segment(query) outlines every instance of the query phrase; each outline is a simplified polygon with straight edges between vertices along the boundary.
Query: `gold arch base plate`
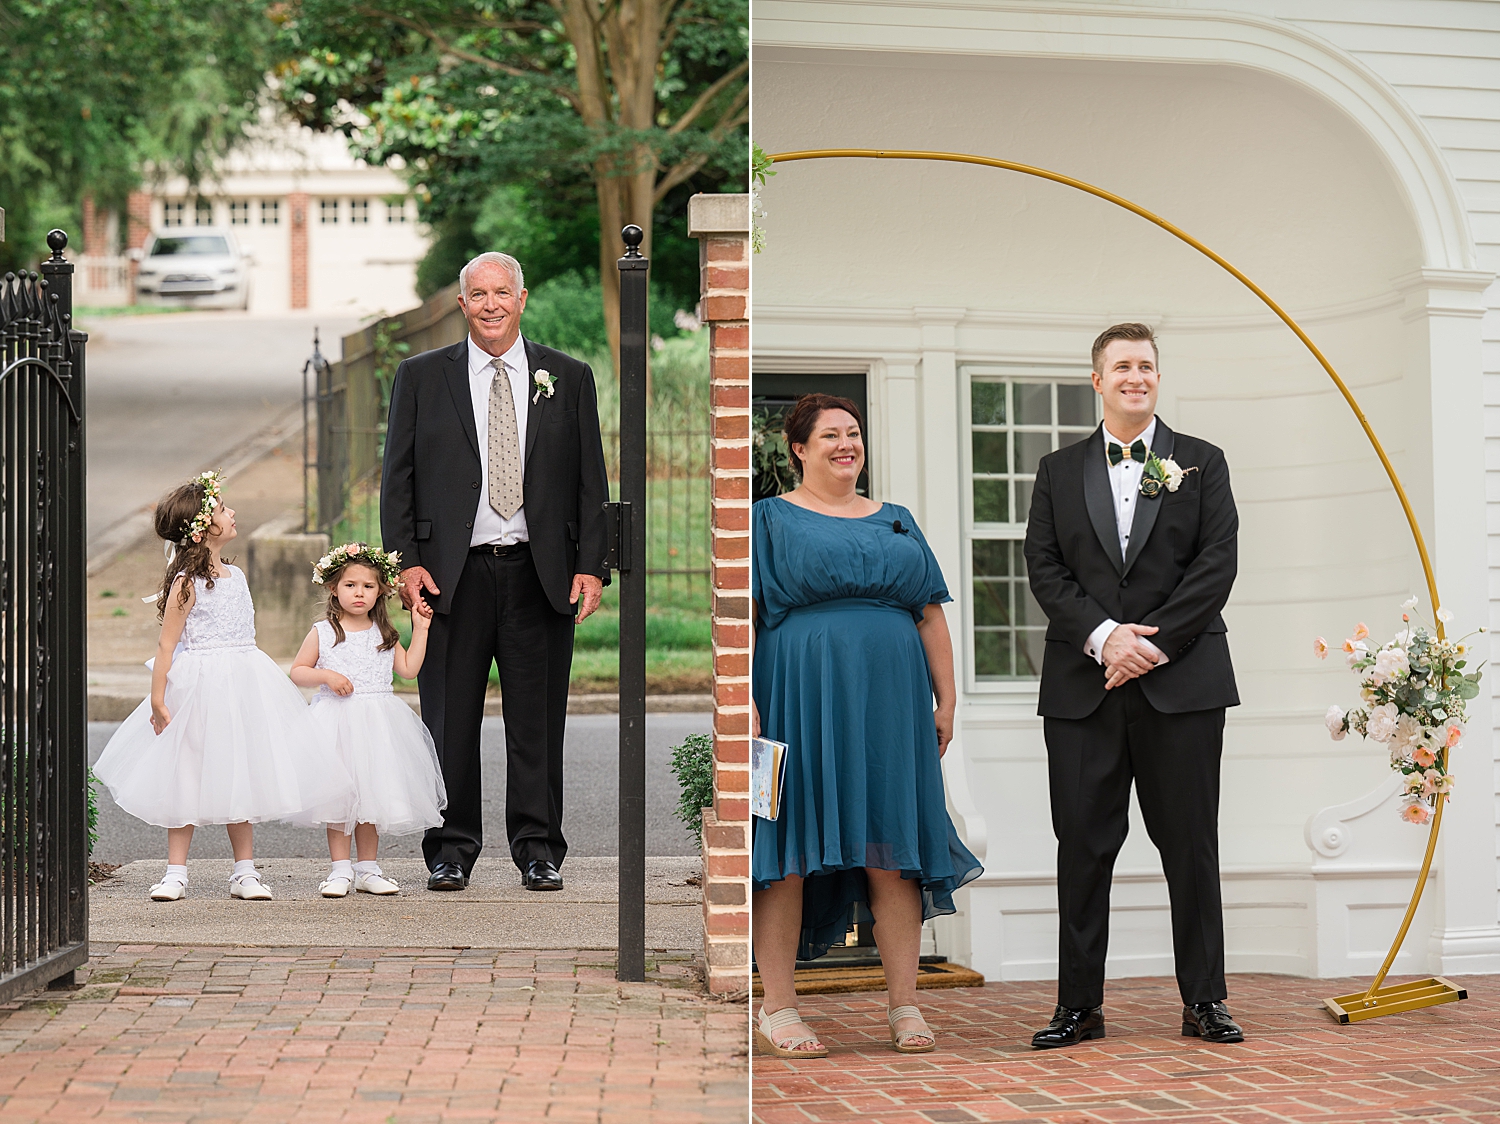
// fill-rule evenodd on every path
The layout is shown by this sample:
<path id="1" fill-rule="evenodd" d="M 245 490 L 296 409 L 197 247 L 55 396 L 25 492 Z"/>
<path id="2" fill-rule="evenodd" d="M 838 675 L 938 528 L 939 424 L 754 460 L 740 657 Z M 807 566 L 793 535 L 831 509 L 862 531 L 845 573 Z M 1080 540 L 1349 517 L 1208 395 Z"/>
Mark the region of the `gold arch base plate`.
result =
<path id="1" fill-rule="evenodd" d="M 1162 217 L 1129 200 L 1104 189 L 1063 174 L 1018 162 L 970 154 L 919 150 L 817 149 L 769 154 L 772 165 L 810 160 L 841 159 L 911 160 L 966 163 L 1006 170 L 1043 179 L 1087 193 L 1131 212 L 1171 234 L 1213 261 L 1247 287 L 1296 335 L 1332 380 L 1356 417 L 1386 473 L 1405 514 L 1423 570 L 1434 613 L 1440 605 L 1435 576 L 1416 515 L 1395 470 L 1354 395 L 1310 337 L 1261 287 L 1215 251 Z M 1439 803 L 1431 826 L 1424 860 L 1405 917 L 1383 964 L 1366 992 L 1326 999 L 1323 1004 L 1339 1023 L 1350 1023 L 1468 998 L 1465 990 L 1440 977 L 1387 987 L 1381 986 L 1402 945 L 1417 909 L 1435 852 L 1443 805 Z M 1440 639 L 1445 633 L 1440 619 L 1436 627 Z"/>
<path id="2" fill-rule="evenodd" d="M 1467 990 L 1442 977 L 1424 979 L 1377 989 L 1373 993 L 1361 992 L 1325 999 L 1324 1006 L 1339 1023 L 1345 1024 L 1457 1001 L 1468 998 Z"/>

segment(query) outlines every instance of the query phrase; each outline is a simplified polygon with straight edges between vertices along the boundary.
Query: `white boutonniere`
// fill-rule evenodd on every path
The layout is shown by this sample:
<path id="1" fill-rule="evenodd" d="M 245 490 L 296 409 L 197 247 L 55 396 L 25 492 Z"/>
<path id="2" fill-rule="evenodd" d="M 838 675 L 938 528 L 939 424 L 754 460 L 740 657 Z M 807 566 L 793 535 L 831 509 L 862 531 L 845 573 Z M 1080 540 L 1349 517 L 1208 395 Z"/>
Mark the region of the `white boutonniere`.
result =
<path id="1" fill-rule="evenodd" d="M 556 378 L 544 369 L 537 369 L 532 375 L 536 390 L 532 400 L 535 405 L 543 394 L 550 399 L 554 394 Z"/>
<path id="2" fill-rule="evenodd" d="M 1140 493 L 1147 498 L 1153 498 L 1159 495 L 1163 487 L 1169 492 L 1177 492 L 1187 474 L 1197 470 L 1196 466 L 1183 469 L 1171 458 L 1161 459 L 1154 453 L 1149 453 L 1140 484 Z"/>

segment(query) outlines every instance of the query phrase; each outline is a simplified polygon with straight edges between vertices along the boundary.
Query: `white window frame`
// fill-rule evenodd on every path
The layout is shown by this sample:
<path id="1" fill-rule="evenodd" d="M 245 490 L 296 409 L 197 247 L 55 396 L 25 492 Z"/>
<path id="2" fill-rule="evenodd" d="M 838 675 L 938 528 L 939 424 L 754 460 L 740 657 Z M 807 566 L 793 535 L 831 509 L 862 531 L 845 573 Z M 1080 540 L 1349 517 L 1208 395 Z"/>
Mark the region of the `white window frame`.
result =
<path id="1" fill-rule="evenodd" d="M 1040 678 L 982 679 L 977 674 L 976 645 L 977 608 L 974 595 L 973 541 L 980 540 L 1024 541 L 1027 523 L 1015 520 L 1016 512 L 1011 511 L 1012 522 L 976 524 L 974 515 L 972 394 L 974 380 L 1004 379 L 1013 382 L 1090 383 L 1087 365 L 1071 360 L 961 364 L 960 370 L 961 474 L 962 531 L 961 536 L 963 631 L 966 694 L 1036 697 Z M 1096 399 L 1094 426 L 1102 418 Z M 1049 429 L 1055 434 L 1062 428 L 1054 423 Z"/>
<path id="2" fill-rule="evenodd" d="M 366 198 L 354 198 L 350 200 L 349 215 L 349 221 L 351 225 L 370 225 L 370 200 Z"/>
<path id="3" fill-rule="evenodd" d="M 186 227 L 187 204 L 185 200 L 168 200 L 163 202 L 162 227 Z"/>
<path id="4" fill-rule="evenodd" d="M 340 199 L 336 197 L 325 197 L 318 200 L 319 225 L 339 225 L 342 208 L 340 204 Z"/>
<path id="5" fill-rule="evenodd" d="M 230 200 L 228 206 L 229 226 L 251 226 L 250 218 L 251 212 L 251 202 L 246 199 Z"/>
<path id="6" fill-rule="evenodd" d="M 281 203 L 280 199 L 262 199 L 259 204 L 259 225 L 266 226 L 279 226 Z"/>

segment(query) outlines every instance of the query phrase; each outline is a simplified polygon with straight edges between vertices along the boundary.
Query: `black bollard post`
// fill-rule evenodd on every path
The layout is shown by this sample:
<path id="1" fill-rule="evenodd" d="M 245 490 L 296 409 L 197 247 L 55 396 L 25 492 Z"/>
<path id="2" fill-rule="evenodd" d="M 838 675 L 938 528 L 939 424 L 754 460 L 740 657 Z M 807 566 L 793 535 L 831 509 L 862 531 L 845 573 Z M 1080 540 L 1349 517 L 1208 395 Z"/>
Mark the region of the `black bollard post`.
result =
<path id="1" fill-rule="evenodd" d="M 617 263 L 620 274 L 620 480 L 619 743 L 619 880 L 617 980 L 638 982 L 645 980 L 645 716 L 646 540 L 647 284 L 649 261 L 638 251 L 644 231 L 632 224 L 622 231 L 627 253 Z"/>

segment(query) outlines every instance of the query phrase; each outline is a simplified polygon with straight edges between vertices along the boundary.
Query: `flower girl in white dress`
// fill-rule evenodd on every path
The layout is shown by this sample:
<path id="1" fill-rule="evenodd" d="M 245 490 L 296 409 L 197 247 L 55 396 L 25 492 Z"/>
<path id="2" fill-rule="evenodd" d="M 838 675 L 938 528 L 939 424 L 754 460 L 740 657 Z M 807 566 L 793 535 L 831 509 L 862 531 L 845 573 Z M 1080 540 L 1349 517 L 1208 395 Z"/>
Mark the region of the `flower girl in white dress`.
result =
<path id="1" fill-rule="evenodd" d="M 327 830 L 332 870 L 319 887 L 324 897 L 345 897 L 350 889 L 375 894 L 397 894 L 399 885 L 384 875 L 377 861 L 379 835 L 412 833 L 442 824 L 447 798 L 434 743 L 424 723 L 392 692 L 392 671 L 407 679 L 415 678 L 425 658 L 429 620 L 414 612 L 411 648 L 403 649 L 386 607 L 398 580 L 399 556 L 359 542 L 335 548 L 315 565 L 313 581 L 328 588 L 326 619 L 316 622 L 294 661 L 290 676 L 300 687 L 318 686 L 310 711 L 326 745 L 334 748 L 354 778 L 357 796 L 352 833 L 360 862 L 351 863 L 350 834 L 331 824 Z"/>
<path id="2" fill-rule="evenodd" d="M 301 695 L 273 660 L 255 646 L 253 603 L 243 571 L 223 560 L 221 550 L 237 535 L 233 510 L 222 502 L 219 474 L 206 473 L 173 491 L 156 506 L 155 531 L 169 546 L 169 559 L 157 607 L 162 626 L 157 655 L 152 662 L 151 695 L 118 727 L 93 770 L 123 811 L 168 830 L 168 864 L 164 878 L 149 892 L 155 901 L 178 901 L 189 882 L 186 862 L 195 825 L 226 824 L 235 860 L 229 887 L 233 898 L 264 901 L 273 897 L 254 869 L 252 824 L 274 819 L 308 826 L 347 821 L 353 807 L 353 781 L 340 761 L 319 739 Z"/>

